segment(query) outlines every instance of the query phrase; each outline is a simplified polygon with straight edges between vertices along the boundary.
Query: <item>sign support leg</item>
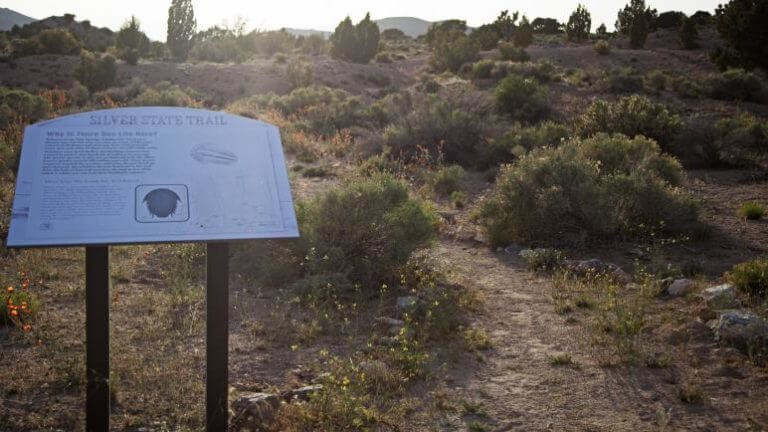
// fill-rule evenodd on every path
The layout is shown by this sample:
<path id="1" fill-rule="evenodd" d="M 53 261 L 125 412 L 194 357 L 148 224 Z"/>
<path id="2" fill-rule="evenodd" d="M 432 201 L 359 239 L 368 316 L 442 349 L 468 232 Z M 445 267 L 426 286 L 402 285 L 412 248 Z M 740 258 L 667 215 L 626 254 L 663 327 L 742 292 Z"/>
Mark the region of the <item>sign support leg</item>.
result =
<path id="1" fill-rule="evenodd" d="M 109 430 L 110 401 L 109 376 L 109 246 L 104 246 L 86 247 L 86 370 L 87 378 L 86 401 L 86 432 L 105 432 Z"/>
<path id="2" fill-rule="evenodd" d="M 207 243 L 207 334 L 206 355 L 207 359 L 206 398 L 206 423 L 208 432 L 217 432 L 226 431 L 228 427 L 228 327 L 229 265 L 229 245 L 225 243 Z"/>

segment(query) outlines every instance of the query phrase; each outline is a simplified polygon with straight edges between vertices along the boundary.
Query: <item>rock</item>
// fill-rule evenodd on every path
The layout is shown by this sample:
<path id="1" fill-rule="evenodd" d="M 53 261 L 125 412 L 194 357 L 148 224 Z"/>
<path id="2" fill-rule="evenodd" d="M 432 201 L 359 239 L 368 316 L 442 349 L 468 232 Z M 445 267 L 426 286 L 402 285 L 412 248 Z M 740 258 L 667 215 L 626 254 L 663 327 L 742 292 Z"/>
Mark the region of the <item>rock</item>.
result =
<path id="1" fill-rule="evenodd" d="M 692 280 L 683 278 L 675 280 L 668 286 L 666 291 L 669 296 L 676 297 L 684 296 L 691 292 L 694 286 L 694 282 Z"/>
<path id="2" fill-rule="evenodd" d="M 457 211 L 450 211 L 440 210 L 442 211 L 437 211 L 436 213 L 448 222 L 454 222 L 458 213 Z"/>
<path id="3" fill-rule="evenodd" d="M 254 429 L 259 430 L 265 425 L 272 423 L 275 418 L 275 414 L 280 405 L 280 400 L 277 395 L 266 393 L 252 393 L 237 398 L 233 403 L 233 408 L 238 418 L 245 424 Z"/>
<path id="4" fill-rule="evenodd" d="M 284 400 L 289 401 L 296 400 L 307 401 L 315 394 L 323 389 L 323 385 L 321 384 L 312 385 L 303 387 L 297 389 L 289 390 L 283 393 L 282 396 Z"/>
<path id="5" fill-rule="evenodd" d="M 714 331 L 716 340 L 743 350 L 748 350 L 768 344 L 768 321 L 767 321 L 748 311 L 741 311 L 734 310 L 722 312 L 718 320 L 712 322 L 711 327 Z"/>
<path id="6" fill-rule="evenodd" d="M 378 323 L 391 327 L 401 327 L 405 325 L 404 321 L 388 317 L 378 317 L 374 319 Z"/>
<path id="7" fill-rule="evenodd" d="M 736 287 L 731 284 L 725 284 L 708 288 L 702 291 L 699 296 L 704 300 L 706 307 L 712 310 L 717 310 L 736 309 L 741 307 L 741 302 L 738 297 L 738 293 Z"/>
<path id="8" fill-rule="evenodd" d="M 401 296 L 396 299 L 396 306 L 399 311 L 408 311 L 416 307 L 418 303 L 418 298 L 414 296 Z"/>

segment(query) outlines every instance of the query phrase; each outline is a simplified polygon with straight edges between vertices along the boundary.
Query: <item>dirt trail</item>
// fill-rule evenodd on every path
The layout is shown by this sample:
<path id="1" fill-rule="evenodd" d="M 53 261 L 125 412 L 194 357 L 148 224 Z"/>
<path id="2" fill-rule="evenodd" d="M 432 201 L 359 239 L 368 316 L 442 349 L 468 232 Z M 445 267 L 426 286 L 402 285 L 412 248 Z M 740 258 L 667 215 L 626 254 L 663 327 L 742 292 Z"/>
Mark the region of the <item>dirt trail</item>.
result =
<path id="1" fill-rule="evenodd" d="M 519 259 L 504 252 L 495 253 L 484 247 L 444 240 L 436 248 L 436 256 L 460 278 L 464 278 L 484 295 L 484 311 L 476 317 L 477 325 L 484 327 L 492 339 L 493 349 L 485 354 L 484 362 L 471 359 L 452 365 L 448 372 L 448 386 L 455 399 L 481 402 L 486 416 L 462 416 L 446 419 L 441 425 L 441 430 L 460 430 L 474 420 L 487 424 L 493 431 L 635 431 L 658 430 L 657 413 L 659 407 L 672 408 L 671 430 L 752 430 L 748 419 L 752 414 L 747 406 L 735 407 L 726 400 L 733 396 L 747 396 L 733 387 L 739 387 L 739 380 L 722 378 L 708 383 L 721 394 L 701 406 L 682 404 L 679 399 L 675 368 L 651 369 L 641 366 L 602 367 L 595 362 L 579 334 L 584 331 L 578 322 L 567 323 L 565 317 L 556 314 L 550 299 L 550 282 L 529 273 Z M 551 357 L 560 353 L 570 353 L 574 363 L 570 366 L 552 366 Z"/>

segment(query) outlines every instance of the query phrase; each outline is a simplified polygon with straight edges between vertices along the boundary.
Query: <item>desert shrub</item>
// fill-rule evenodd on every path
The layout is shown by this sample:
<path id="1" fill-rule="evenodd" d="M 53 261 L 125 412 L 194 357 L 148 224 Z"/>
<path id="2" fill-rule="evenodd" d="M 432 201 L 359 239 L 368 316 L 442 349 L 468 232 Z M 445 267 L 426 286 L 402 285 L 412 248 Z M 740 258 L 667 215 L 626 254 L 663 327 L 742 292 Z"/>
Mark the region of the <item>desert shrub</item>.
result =
<path id="1" fill-rule="evenodd" d="M 554 272 L 561 268 L 565 263 L 565 259 L 562 251 L 556 249 L 544 248 L 537 248 L 535 249 L 526 249 L 520 252 L 520 256 L 524 260 L 531 271 L 542 273 L 549 273 Z"/>
<path id="2" fill-rule="evenodd" d="M 530 241 L 555 242 L 574 234 L 581 239 L 601 239 L 636 235 L 640 226 L 662 226 L 670 232 L 687 231 L 696 219 L 696 209 L 689 199 L 665 179 L 678 179 L 682 177 L 680 165 L 672 158 L 662 155 L 657 144 L 651 140 L 641 137 L 630 139 L 624 136 L 601 134 L 589 139 L 570 141 L 556 148 L 537 149 L 513 164 L 502 167 L 494 188 L 483 203 L 479 215 L 493 246 L 502 246 L 511 242 Z"/>
<path id="3" fill-rule="evenodd" d="M 103 90 L 112 86 L 117 77 L 117 68 L 115 58 L 109 55 L 99 56 L 86 52 L 81 53 L 79 66 L 75 69 L 75 78 L 84 85 L 92 92 Z"/>
<path id="4" fill-rule="evenodd" d="M 698 47 L 698 40 L 699 36 L 696 22 L 691 18 L 685 18 L 680 27 L 678 36 L 680 41 L 681 46 L 685 49 L 694 49 Z"/>
<path id="5" fill-rule="evenodd" d="M 379 48 L 380 32 L 377 24 L 370 19 L 370 14 L 368 14 L 357 25 L 353 25 L 351 19 L 348 17 L 339 24 L 330 38 L 332 47 L 331 52 L 333 56 L 348 61 L 356 63 L 367 63 L 374 58 Z"/>
<path id="6" fill-rule="evenodd" d="M 290 52 L 295 44 L 295 37 L 284 30 L 276 31 L 263 32 L 255 31 L 246 36 L 246 39 L 250 40 L 251 49 L 255 52 L 267 56 L 272 56 L 278 53 L 285 53 Z"/>
<path id="7" fill-rule="evenodd" d="M 495 89 L 496 104 L 500 111 L 509 115 L 514 119 L 522 121 L 536 121 L 541 119 L 547 115 L 550 108 L 547 87 L 540 85 L 536 80 L 515 75 L 510 75 L 502 80 Z"/>
<path id="8" fill-rule="evenodd" d="M 381 39 L 388 41 L 397 41 L 410 39 L 402 30 L 394 28 L 390 28 L 385 30 L 381 32 Z"/>
<path id="9" fill-rule="evenodd" d="M 483 145 L 489 133 L 489 129 L 493 123 L 493 106 L 484 94 L 461 88 L 445 89 L 437 94 L 421 95 L 414 100 L 412 109 L 384 129 L 381 138 L 381 147 L 390 149 L 391 155 L 407 161 L 423 157 L 425 152 L 432 160 L 444 159 L 447 163 L 457 163 L 467 166 L 473 165 L 478 158 L 477 147 Z"/>
<path id="10" fill-rule="evenodd" d="M 80 50 L 80 44 L 68 30 L 59 28 L 57 29 L 47 29 L 40 32 L 37 37 L 40 43 L 41 53 L 49 54 L 68 55 L 77 55 Z"/>
<path id="11" fill-rule="evenodd" d="M 605 40 L 598 40 L 594 45 L 593 47 L 596 52 L 600 55 L 609 55 L 611 51 L 611 47 L 609 42 Z"/>
<path id="12" fill-rule="evenodd" d="M 69 92 L 70 97 L 75 105 L 82 107 L 88 103 L 90 99 L 90 94 L 89 89 L 76 80 Z"/>
<path id="13" fill-rule="evenodd" d="M 678 76 L 671 80 L 671 85 L 676 94 L 682 98 L 695 98 L 699 97 L 702 93 L 701 88 L 697 82 L 690 79 L 684 76 Z"/>
<path id="14" fill-rule="evenodd" d="M 473 78 L 478 79 L 486 79 L 491 78 L 491 74 L 494 68 L 496 63 L 492 60 L 482 60 L 477 62 L 472 65 L 472 74 Z"/>
<path id="15" fill-rule="evenodd" d="M 310 201 L 299 204 L 298 215 L 305 251 L 313 250 L 318 257 L 329 257 L 319 264 L 325 273 L 340 273 L 349 275 L 351 280 L 368 284 L 367 288 L 378 292 L 381 283 L 397 276 L 397 271 L 405 264 L 416 249 L 426 246 L 435 234 L 435 215 L 421 202 L 409 197 L 407 185 L 386 175 L 380 175 L 367 179 L 353 180 L 342 186 Z"/>
<path id="16" fill-rule="evenodd" d="M 518 124 L 513 125 L 511 129 L 499 137 L 488 140 L 478 151 L 479 160 L 477 164 L 479 168 L 486 168 L 512 162 L 535 149 L 545 147 L 557 147 L 570 135 L 567 127 L 561 124 L 550 121 L 546 121 L 533 126 L 525 126 Z"/>
<path id="17" fill-rule="evenodd" d="M 678 155 L 688 166 L 720 167 L 735 166 L 744 166 L 748 167 L 763 162 L 768 156 L 768 123 L 748 114 L 741 115 L 714 121 L 710 119 L 696 119 L 688 123 L 680 132 L 673 143 L 672 152 Z"/>
<path id="18" fill-rule="evenodd" d="M 288 80 L 293 88 L 306 87 L 312 85 L 314 72 L 311 64 L 301 60 L 292 60 L 286 67 L 286 76 Z"/>
<path id="19" fill-rule="evenodd" d="M 637 95 L 632 95 L 615 102 L 600 100 L 593 102 L 584 114 L 576 120 L 576 130 L 582 136 L 586 137 L 600 132 L 613 133 L 620 133 L 631 137 L 642 135 L 654 139 L 664 148 L 668 146 L 680 128 L 681 122 L 678 116 L 669 113 L 664 105 L 654 103 L 646 97 Z"/>
<path id="20" fill-rule="evenodd" d="M 380 52 L 376 55 L 375 59 L 376 63 L 387 64 L 392 63 L 392 56 L 387 52 Z"/>
<path id="21" fill-rule="evenodd" d="M 741 205 L 738 212 L 741 217 L 748 220 L 758 220 L 762 218 L 766 213 L 766 207 L 756 202 L 749 202 Z"/>
<path id="22" fill-rule="evenodd" d="M 657 92 L 662 91 L 666 89 L 668 84 L 668 79 L 667 75 L 663 72 L 655 70 L 647 74 L 645 78 L 646 86 Z"/>
<path id="23" fill-rule="evenodd" d="M 499 43 L 498 46 L 501 61 L 524 62 L 530 60 L 530 57 L 524 48 L 516 46 L 510 43 Z"/>
<path id="24" fill-rule="evenodd" d="M 447 166 L 441 167 L 428 175 L 428 182 L 432 190 L 437 194 L 441 196 L 449 196 L 454 192 L 461 190 L 461 183 L 465 175 L 464 169 L 458 165 Z"/>
<path id="25" fill-rule="evenodd" d="M 729 273 L 728 276 L 731 282 L 739 289 L 743 292 L 749 295 L 761 297 L 765 298 L 768 294 L 768 258 L 759 258 L 751 261 L 735 265 Z"/>
<path id="26" fill-rule="evenodd" d="M 566 31 L 568 40 L 578 42 L 586 40 L 589 36 L 591 29 L 591 15 L 583 5 L 579 4 L 576 9 L 571 15 L 566 26 Z"/>
<path id="27" fill-rule="evenodd" d="M 755 67 L 768 68 L 768 28 L 765 24 L 768 20 L 768 3 L 763 1 L 747 0 L 732 0 L 725 4 L 720 4 L 716 10 L 716 19 L 718 32 L 725 43 L 725 51 L 735 52 L 729 60 L 729 66 Z"/>
<path id="28" fill-rule="evenodd" d="M 430 59 L 430 65 L 434 71 L 441 72 L 447 70 L 456 73 L 466 63 L 471 63 L 477 60 L 480 49 L 479 44 L 462 32 L 461 34 L 456 36 L 445 35 L 440 39 L 434 42 L 433 53 Z"/>
<path id="29" fill-rule="evenodd" d="M 225 37 L 226 38 L 204 40 L 196 42 L 190 51 L 189 56 L 192 60 L 219 63 L 234 62 L 239 63 L 245 60 L 247 55 L 235 38 L 231 37 Z"/>
<path id="30" fill-rule="evenodd" d="M 11 89 L 0 87 L 0 129 L 4 129 L 18 117 L 29 122 L 33 122 L 45 118 L 49 113 L 49 106 L 42 97 L 27 92 L 23 90 Z"/>
<path id="31" fill-rule="evenodd" d="M 607 91 L 613 93 L 639 93 L 643 91 L 644 87 L 644 81 L 642 76 L 632 69 L 624 69 L 617 71 L 613 71 L 609 73 L 598 82 L 598 86 L 604 91 Z"/>
<path id="32" fill-rule="evenodd" d="M 21 39 L 13 39 L 11 42 L 11 48 L 12 54 L 14 58 L 18 58 L 40 54 L 44 51 L 37 37 Z"/>
<path id="33" fill-rule="evenodd" d="M 532 78 L 541 83 L 545 83 L 559 79 L 559 70 L 557 66 L 550 61 L 524 62 L 521 63 L 509 61 L 504 61 L 500 62 L 495 62 L 495 65 L 491 72 L 491 79 L 500 80 L 510 75 L 516 75 L 528 78 Z"/>
<path id="34" fill-rule="evenodd" d="M 748 101 L 762 103 L 768 102 L 768 90 L 764 81 L 755 74 L 741 69 L 731 69 L 727 71 L 719 74 L 712 74 L 707 77 L 704 83 L 704 90 L 707 95 L 714 99 Z"/>
<path id="35" fill-rule="evenodd" d="M 155 88 L 150 88 L 146 89 L 136 96 L 129 104 L 135 106 L 171 106 L 186 107 L 199 105 L 197 100 L 200 96 L 190 89 L 183 89 L 176 85 L 172 85 L 167 82 L 162 82 L 157 84 Z"/>

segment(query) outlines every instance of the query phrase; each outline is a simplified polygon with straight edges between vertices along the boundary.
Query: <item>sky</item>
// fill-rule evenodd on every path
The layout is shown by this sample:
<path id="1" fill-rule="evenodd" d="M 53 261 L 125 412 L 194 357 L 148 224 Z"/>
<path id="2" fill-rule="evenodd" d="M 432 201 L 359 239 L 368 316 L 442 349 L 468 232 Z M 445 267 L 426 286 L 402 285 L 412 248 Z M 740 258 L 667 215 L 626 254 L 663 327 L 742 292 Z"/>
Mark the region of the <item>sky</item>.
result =
<path id="1" fill-rule="evenodd" d="M 519 11 L 532 19 L 536 17 L 554 17 L 563 23 L 577 6 L 578 0 L 444 0 L 440 1 L 408 0 L 282 0 L 260 1 L 224 0 L 192 0 L 199 30 L 226 23 L 232 24 L 240 16 L 247 21 L 247 29 L 275 30 L 285 27 L 332 31 L 343 18 L 349 15 L 356 21 L 363 18 L 366 12 L 370 12 L 373 19 L 401 16 L 409 16 L 434 21 L 454 18 L 463 19 L 471 26 L 478 26 L 493 21 L 501 10 Z M 93 25 L 117 30 L 132 14 L 138 18 L 144 31 L 152 40 L 166 40 L 167 12 L 171 0 L 143 0 L 121 1 L 93 0 L 3 0 L 0 5 L 36 19 L 67 13 L 75 14 L 77 20 L 90 20 Z M 618 11 L 630 0 L 580 0 L 592 14 L 593 29 L 603 23 L 611 30 Z M 713 11 L 722 0 L 659 0 L 646 2 L 660 12 L 671 10 L 680 10 L 690 15 L 698 10 Z"/>

